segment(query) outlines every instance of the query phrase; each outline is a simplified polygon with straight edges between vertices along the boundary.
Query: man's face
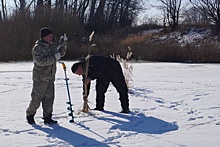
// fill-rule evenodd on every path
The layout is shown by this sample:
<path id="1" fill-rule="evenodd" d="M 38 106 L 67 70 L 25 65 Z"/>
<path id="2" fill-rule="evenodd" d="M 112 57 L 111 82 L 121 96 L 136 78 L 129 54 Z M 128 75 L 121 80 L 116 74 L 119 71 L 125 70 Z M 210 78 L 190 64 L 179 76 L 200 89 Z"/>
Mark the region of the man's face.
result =
<path id="1" fill-rule="evenodd" d="M 83 75 L 83 69 L 81 65 L 80 64 L 75 72 L 75 74 L 79 75 L 79 76 Z"/>
<path id="2" fill-rule="evenodd" d="M 53 39 L 53 34 L 51 34 L 47 35 L 47 36 L 43 38 L 43 40 L 49 43 L 51 43 Z"/>

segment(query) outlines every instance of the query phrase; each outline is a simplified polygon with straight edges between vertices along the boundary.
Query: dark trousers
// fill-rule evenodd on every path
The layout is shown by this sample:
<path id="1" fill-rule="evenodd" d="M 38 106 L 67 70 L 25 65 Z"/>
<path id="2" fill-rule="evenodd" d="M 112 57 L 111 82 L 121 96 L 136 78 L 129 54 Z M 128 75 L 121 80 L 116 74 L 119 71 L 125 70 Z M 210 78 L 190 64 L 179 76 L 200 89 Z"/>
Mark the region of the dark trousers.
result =
<path id="1" fill-rule="evenodd" d="M 121 77 L 110 80 L 102 79 L 97 79 L 96 82 L 96 108 L 102 108 L 104 107 L 105 99 L 105 94 L 109 86 L 110 82 L 111 82 L 116 89 L 119 94 L 119 101 L 120 99 L 122 109 L 126 109 L 129 108 L 128 91 L 128 89 L 123 76 L 121 76 Z"/>

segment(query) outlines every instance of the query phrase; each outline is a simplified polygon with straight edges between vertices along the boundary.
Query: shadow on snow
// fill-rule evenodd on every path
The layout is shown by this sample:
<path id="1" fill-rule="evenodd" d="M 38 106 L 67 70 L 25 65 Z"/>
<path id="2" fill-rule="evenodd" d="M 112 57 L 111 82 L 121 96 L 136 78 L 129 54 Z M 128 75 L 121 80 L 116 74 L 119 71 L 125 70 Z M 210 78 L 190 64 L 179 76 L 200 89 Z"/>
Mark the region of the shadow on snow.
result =
<path id="1" fill-rule="evenodd" d="M 37 125 L 34 125 L 33 127 L 46 133 L 50 136 L 48 137 L 57 138 L 66 142 L 74 146 L 87 146 L 104 147 L 109 147 L 108 145 L 98 141 L 92 138 L 90 138 L 86 136 L 80 134 L 66 128 L 58 125 L 50 125 L 50 126 L 45 128 Z"/>
<path id="2" fill-rule="evenodd" d="M 107 117 L 102 117 L 94 116 L 96 119 L 108 122 L 109 123 L 113 124 L 111 128 L 108 129 L 112 131 L 119 129 L 122 131 L 132 131 L 136 133 L 158 134 L 161 134 L 166 133 L 172 131 L 178 130 L 178 126 L 174 123 L 170 123 L 151 116 L 147 118 L 144 114 L 131 112 L 128 114 L 124 114 L 108 111 L 103 111 L 104 113 L 112 115 L 113 116 Z M 100 142 L 94 139 L 80 134 L 61 126 L 57 125 L 53 125 L 45 128 L 37 125 L 34 125 L 35 128 L 42 131 L 46 133 L 51 137 L 55 137 L 68 143 L 74 146 L 88 146 L 105 147 L 109 147 L 108 143 L 114 144 L 118 144 L 116 142 L 112 142 L 97 134 L 96 132 L 92 131 L 92 133 L 93 133 L 107 141 L 106 144 L 104 140 L 104 142 Z M 85 128 L 89 131 L 90 129 L 84 126 L 80 126 L 84 128 Z M 118 119 L 121 118 L 120 120 Z"/>
<path id="3" fill-rule="evenodd" d="M 157 134 L 161 134 L 166 133 L 172 131 L 178 130 L 178 126 L 174 123 L 170 123 L 159 119 L 151 116 L 150 117 L 146 117 L 144 114 L 140 113 L 137 114 L 133 112 L 130 112 L 130 114 L 124 114 L 108 111 L 104 111 L 104 113 L 113 115 L 114 117 L 96 117 L 97 119 L 109 122 L 113 124 L 114 124 L 111 128 L 110 130 L 119 129 L 123 131 L 133 131 L 139 133 Z M 120 120 L 116 118 L 116 119 L 113 118 L 116 117 L 124 118 L 126 120 L 124 121 Z M 129 121 L 126 121 L 127 120 Z"/>

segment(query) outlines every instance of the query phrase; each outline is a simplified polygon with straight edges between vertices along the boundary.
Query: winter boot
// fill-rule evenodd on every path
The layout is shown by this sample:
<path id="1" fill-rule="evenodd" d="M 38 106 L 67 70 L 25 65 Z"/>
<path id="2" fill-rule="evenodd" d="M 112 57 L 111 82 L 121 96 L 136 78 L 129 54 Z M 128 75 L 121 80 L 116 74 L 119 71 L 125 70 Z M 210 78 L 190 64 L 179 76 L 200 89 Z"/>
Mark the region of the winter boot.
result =
<path id="1" fill-rule="evenodd" d="M 104 108 L 96 108 L 98 107 L 94 108 L 93 110 L 104 111 Z"/>
<path id="2" fill-rule="evenodd" d="M 129 108 L 123 108 L 121 112 L 119 113 L 129 113 L 130 112 Z"/>
<path id="3" fill-rule="evenodd" d="M 52 119 L 52 115 L 48 115 L 50 116 L 43 118 L 44 120 L 44 124 L 57 124 L 59 122 Z"/>
<path id="4" fill-rule="evenodd" d="M 28 123 L 32 125 L 33 124 L 35 124 L 34 115 L 27 115 L 26 118 L 28 122 Z"/>

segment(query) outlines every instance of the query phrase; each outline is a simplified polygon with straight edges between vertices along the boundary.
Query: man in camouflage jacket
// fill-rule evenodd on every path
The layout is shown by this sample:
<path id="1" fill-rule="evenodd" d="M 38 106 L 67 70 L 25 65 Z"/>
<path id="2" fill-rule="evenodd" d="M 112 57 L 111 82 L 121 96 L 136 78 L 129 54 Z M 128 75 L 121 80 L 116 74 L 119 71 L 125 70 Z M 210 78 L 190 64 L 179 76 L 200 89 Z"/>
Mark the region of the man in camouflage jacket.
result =
<path id="1" fill-rule="evenodd" d="M 62 36 L 61 35 L 59 43 L 63 46 L 57 50 L 57 48 L 53 42 L 52 43 L 53 38 L 53 34 L 51 30 L 48 28 L 42 28 L 40 31 L 40 39 L 36 41 L 36 42 L 32 50 L 33 62 L 34 62 L 33 73 L 33 86 L 31 94 L 31 101 L 26 111 L 26 117 L 29 124 L 35 124 L 34 116 L 41 103 L 42 103 L 44 123 L 49 124 L 53 124 L 58 122 L 54 120 L 52 120 L 52 116 L 55 91 L 54 90 L 54 85 L 56 70 L 56 61 L 58 60 L 65 55 L 67 46 L 67 38 L 66 36 Z"/>

